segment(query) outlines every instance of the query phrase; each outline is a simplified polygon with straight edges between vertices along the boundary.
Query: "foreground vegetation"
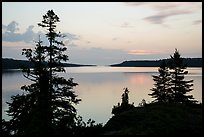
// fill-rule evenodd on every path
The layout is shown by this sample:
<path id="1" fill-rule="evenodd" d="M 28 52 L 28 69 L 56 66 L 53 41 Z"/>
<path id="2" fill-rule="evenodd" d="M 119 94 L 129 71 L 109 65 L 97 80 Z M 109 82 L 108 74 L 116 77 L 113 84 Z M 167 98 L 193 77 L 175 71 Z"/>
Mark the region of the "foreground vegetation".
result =
<path id="1" fill-rule="evenodd" d="M 181 104 L 175 104 L 154 103 L 150 104 L 147 104 L 143 107 L 135 107 L 134 109 L 127 111 L 125 111 L 117 115 L 114 115 L 107 123 L 104 127 L 106 136 L 107 135 L 200 135 L 202 131 L 202 105 L 200 104 L 189 105 Z"/>

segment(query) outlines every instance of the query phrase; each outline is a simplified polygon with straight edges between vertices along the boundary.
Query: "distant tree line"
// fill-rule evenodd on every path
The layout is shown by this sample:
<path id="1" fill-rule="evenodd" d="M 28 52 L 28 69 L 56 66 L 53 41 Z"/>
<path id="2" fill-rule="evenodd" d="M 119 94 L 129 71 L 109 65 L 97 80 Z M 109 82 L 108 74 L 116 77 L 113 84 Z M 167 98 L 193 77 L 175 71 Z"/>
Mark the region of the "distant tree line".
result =
<path id="1" fill-rule="evenodd" d="M 161 65 L 162 61 L 163 60 L 140 60 L 136 61 L 124 61 L 123 63 L 110 65 L 110 66 L 115 67 L 159 67 Z M 34 64 L 32 62 L 24 60 L 19 60 L 8 58 L 2 58 L 2 69 L 19 69 L 23 66 L 29 67 L 32 68 L 34 67 Z M 202 58 L 184 58 L 184 62 L 186 63 L 188 67 L 202 67 Z M 81 64 L 63 63 L 63 66 L 66 67 L 73 67 L 90 66 L 96 66 L 94 65 L 90 65 L 84 64 L 86 65 Z M 162 59 L 165 60 L 170 60 L 168 59 Z M 45 64 L 47 63 L 45 62 L 44 62 Z"/>
<path id="2" fill-rule="evenodd" d="M 116 67 L 159 67 L 163 61 L 164 60 L 168 61 L 169 60 L 171 59 L 162 59 L 160 60 L 141 60 L 129 61 L 125 61 L 119 64 L 114 64 L 109 66 Z M 202 67 L 202 58 L 183 58 L 183 63 L 187 65 L 189 67 Z"/>
<path id="3" fill-rule="evenodd" d="M 17 60 L 9 58 L 2 58 L 2 69 L 21 69 L 22 67 L 33 68 L 34 68 L 34 66 L 33 62 L 25 60 Z M 94 65 L 88 65 L 78 64 L 66 63 L 62 63 L 62 66 L 65 67 L 75 67 L 90 66 L 96 66 Z M 42 62 L 42 63 L 47 64 L 46 62 Z"/>

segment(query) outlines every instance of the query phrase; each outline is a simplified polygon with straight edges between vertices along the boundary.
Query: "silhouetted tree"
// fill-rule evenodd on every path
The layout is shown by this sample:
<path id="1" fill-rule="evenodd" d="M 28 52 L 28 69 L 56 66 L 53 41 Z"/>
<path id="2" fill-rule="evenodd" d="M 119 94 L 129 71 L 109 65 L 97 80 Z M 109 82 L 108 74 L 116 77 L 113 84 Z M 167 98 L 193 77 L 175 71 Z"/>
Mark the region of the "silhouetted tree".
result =
<path id="1" fill-rule="evenodd" d="M 192 80 L 184 80 L 184 76 L 188 74 L 188 71 L 185 70 L 187 67 L 184 61 L 183 63 L 183 60 L 185 59 L 181 58 L 181 57 L 178 50 L 176 48 L 173 56 L 170 56 L 171 58 L 169 62 L 169 66 L 172 71 L 170 72 L 171 74 L 172 79 L 171 83 L 174 85 L 172 85 L 173 95 L 173 101 L 176 103 L 184 103 L 195 102 L 195 101 L 192 95 L 188 95 L 186 94 L 194 89 L 190 88 L 193 86 L 192 82 L 194 81 Z"/>
<path id="2" fill-rule="evenodd" d="M 57 72 L 66 72 L 61 62 L 62 61 L 68 61 L 68 56 L 62 53 L 67 49 L 61 40 L 60 42 L 59 39 L 64 37 L 62 34 L 55 31 L 56 27 L 56 23 L 59 22 L 59 18 L 52 10 L 48 10 L 48 11 L 43 17 L 43 22 L 38 24 L 38 25 L 48 30 L 46 34 L 50 45 L 42 45 L 42 41 L 38 41 L 34 50 L 30 49 L 23 49 L 22 54 L 26 56 L 30 62 L 34 64 L 34 69 L 26 68 L 23 69 L 24 75 L 25 77 L 33 82 L 31 85 L 25 85 L 20 88 L 26 92 L 26 94 L 13 96 L 11 98 L 11 103 L 8 103 L 9 107 L 7 113 L 11 117 L 10 121 L 4 123 L 9 126 L 9 130 L 12 134 L 21 135 L 29 134 L 34 135 L 62 134 L 66 132 L 71 134 L 74 126 L 75 128 L 77 119 L 76 114 L 76 110 L 73 104 L 78 104 L 80 101 L 72 88 L 78 84 L 73 82 L 73 78 L 65 79 L 57 74 Z"/>
<path id="3" fill-rule="evenodd" d="M 153 101 L 156 102 L 168 103 L 171 102 L 172 98 L 172 92 L 173 94 L 171 87 L 172 83 L 171 85 L 171 80 L 170 73 L 166 64 L 165 60 L 162 60 L 159 69 L 158 67 L 159 74 L 158 76 L 154 75 L 152 76 L 154 81 L 155 81 L 154 87 L 155 85 L 155 87 L 150 90 L 154 91 L 150 94 L 147 95 L 153 96 L 151 97 L 153 98 L 157 98 Z"/>
<path id="4" fill-rule="evenodd" d="M 133 104 L 129 104 L 129 95 L 128 97 L 129 92 L 128 88 L 124 88 L 124 93 L 122 95 L 122 103 L 120 104 L 119 102 L 117 106 L 113 106 L 112 110 L 112 114 L 114 114 L 115 115 L 120 113 L 131 109 L 135 107 L 134 106 Z"/>
<path id="5" fill-rule="evenodd" d="M 128 96 L 129 92 L 127 88 L 125 88 L 124 93 L 122 95 L 122 101 L 121 105 L 124 105 L 125 106 L 129 104 L 129 97 Z"/>
<path id="6" fill-rule="evenodd" d="M 141 99 L 143 100 L 138 104 L 138 107 L 143 107 L 147 104 L 145 99 Z"/>
<path id="7" fill-rule="evenodd" d="M 193 86 L 192 82 L 194 81 L 192 80 L 184 80 L 184 75 L 187 75 L 188 73 L 189 72 L 184 70 L 187 68 L 186 63 L 185 64 L 183 57 L 182 59 L 177 49 L 175 49 L 175 52 L 173 56 L 170 56 L 171 58 L 167 60 L 167 64 L 164 60 L 161 64 L 160 68 L 158 69 L 159 73 L 159 76 L 153 76 L 153 80 L 155 81 L 155 88 L 150 89 L 155 92 L 148 94 L 154 98 L 156 98 L 155 100 L 156 102 L 169 103 L 173 102 L 176 103 L 193 103 L 198 102 L 192 99 L 194 99 L 192 95 L 188 95 L 186 94 L 194 89 L 190 88 Z"/>
<path id="8" fill-rule="evenodd" d="M 103 133 L 103 125 L 101 123 L 97 124 L 95 124 L 95 121 L 90 119 L 89 118 L 87 122 L 84 122 L 81 116 L 78 116 L 76 121 L 76 125 L 74 129 L 73 130 L 73 135 L 99 135 Z"/>

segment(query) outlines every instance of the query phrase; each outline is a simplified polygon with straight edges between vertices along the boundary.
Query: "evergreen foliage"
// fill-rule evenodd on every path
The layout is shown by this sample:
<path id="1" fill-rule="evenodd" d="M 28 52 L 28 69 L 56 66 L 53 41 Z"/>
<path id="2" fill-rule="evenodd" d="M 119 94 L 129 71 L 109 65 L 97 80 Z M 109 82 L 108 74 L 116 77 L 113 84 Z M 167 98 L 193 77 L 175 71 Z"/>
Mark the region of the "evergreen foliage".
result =
<path id="1" fill-rule="evenodd" d="M 158 77 L 157 75 L 154 75 L 152 76 L 154 81 L 155 81 L 154 87 L 155 85 L 155 87 L 151 89 L 154 92 L 150 94 L 147 94 L 153 97 L 153 98 L 157 98 L 153 101 L 156 102 L 168 103 L 171 102 L 172 96 L 172 91 L 171 86 L 172 84 L 170 83 L 171 81 L 170 73 L 166 65 L 166 64 L 165 60 L 163 60 L 160 66 L 160 68 L 158 68 L 159 73 Z"/>
<path id="2" fill-rule="evenodd" d="M 21 95 L 11 96 L 11 103 L 8 102 L 9 108 L 7 112 L 11 117 L 10 121 L 5 122 L 7 126 L 7 130 L 12 134 L 19 135 L 51 135 L 67 133 L 72 133 L 73 128 L 76 126 L 77 116 L 76 117 L 77 111 L 73 105 L 79 103 L 80 99 L 78 99 L 73 89 L 78 83 L 73 82 L 73 78 L 67 79 L 59 76 L 57 72 L 65 72 L 61 61 L 68 61 L 68 56 L 62 53 L 67 49 L 61 40 L 60 42 L 59 39 L 65 37 L 60 33 L 56 33 L 56 23 L 59 22 L 59 18 L 52 10 L 48 10 L 48 11 L 43 17 L 42 23 L 37 24 L 40 26 L 47 29 L 46 35 L 49 41 L 49 45 L 42 45 L 42 41 L 39 39 L 34 50 L 30 49 L 23 49 L 22 55 L 25 55 L 28 60 L 34 64 L 34 69 L 27 68 L 23 68 L 24 76 L 33 82 L 31 85 L 25 85 L 20 88 L 27 92 Z"/>
<path id="3" fill-rule="evenodd" d="M 192 95 L 188 95 L 186 94 L 194 89 L 190 88 L 193 86 L 192 82 L 194 81 L 192 80 L 184 80 L 184 76 L 188 74 L 188 71 L 184 70 L 188 67 L 187 66 L 185 63 L 183 57 L 182 59 L 177 49 L 175 49 L 175 52 L 173 56 L 171 56 L 171 58 L 166 61 L 163 61 L 161 64 L 160 68 L 158 69 L 159 73 L 159 76 L 153 75 L 153 79 L 155 82 L 155 87 L 151 89 L 154 92 L 148 95 L 152 96 L 153 98 L 157 98 L 153 101 L 157 102 L 168 103 L 194 103 L 196 102 L 193 97 Z"/>
<path id="4" fill-rule="evenodd" d="M 122 103 L 120 104 L 119 102 L 117 106 L 113 106 L 112 110 L 112 114 L 116 115 L 122 112 L 133 109 L 134 107 L 134 105 L 133 104 L 129 104 L 129 95 L 128 97 L 129 92 L 128 88 L 124 88 L 124 93 L 122 95 Z"/>
<path id="5" fill-rule="evenodd" d="M 176 49 L 175 48 L 175 52 L 172 57 L 171 55 L 171 60 L 169 62 L 170 70 L 173 70 L 169 73 L 171 73 L 172 79 L 171 83 L 172 81 L 173 86 L 171 87 L 173 91 L 173 99 L 175 103 L 189 103 L 196 102 L 193 97 L 192 95 L 188 95 L 186 94 L 194 89 L 190 88 L 193 86 L 193 80 L 184 80 L 185 77 L 184 76 L 188 74 L 188 71 L 184 70 L 188 67 L 187 66 L 183 61 L 185 59 L 181 58 L 179 51 Z"/>

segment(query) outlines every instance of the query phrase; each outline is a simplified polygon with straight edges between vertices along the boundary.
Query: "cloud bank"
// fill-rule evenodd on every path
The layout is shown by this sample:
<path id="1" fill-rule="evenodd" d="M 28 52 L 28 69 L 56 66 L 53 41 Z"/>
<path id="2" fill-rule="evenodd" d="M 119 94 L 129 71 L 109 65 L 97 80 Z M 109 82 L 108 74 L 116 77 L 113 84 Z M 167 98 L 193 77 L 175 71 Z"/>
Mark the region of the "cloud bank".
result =
<path id="1" fill-rule="evenodd" d="M 125 4 L 129 6 L 136 6 L 134 7 L 143 6 L 144 8 L 147 7 L 153 9 L 156 13 L 156 14 L 143 18 L 143 20 L 147 21 L 153 24 L 161 24 L 165 23 L 165 22 L 167 18 L 179 15 L 190 14 L 194 13 L 203 8 L 201 6 L 202 3 L 198 2 L 126 2 Z"/>
<path id="2" fill-rule="evenodd" d="M 38 41 L 38 39 L 39 35 L 44 44 L 48 44 L 48 41 L 45 35 L 45 34 L 40 31 L 36 33 L 36 32 L 33 31 L 34 26 L 32 25 L 28 26 L 28 27 L 25 32 L 21 33 L 18 33 L 19 28 L 18 27 L 19 24 L 15 21 L 13 21 L 7 25 L 2 24 L 2 41 L 13 42 L 20 42 L 22 41 L 26 43 L 33 43 L 34 41 Z M 64 42 L 65 40 L 67 44 L 71 43 L 73 47 L 74 44 L 73 41 L 75 40 L 79 40 L 80 38 L 80 36 L 74 34 L 68 33 L 63 33 L 64 36 L 65 34 L 65 38 L 63 38 Z"/>

